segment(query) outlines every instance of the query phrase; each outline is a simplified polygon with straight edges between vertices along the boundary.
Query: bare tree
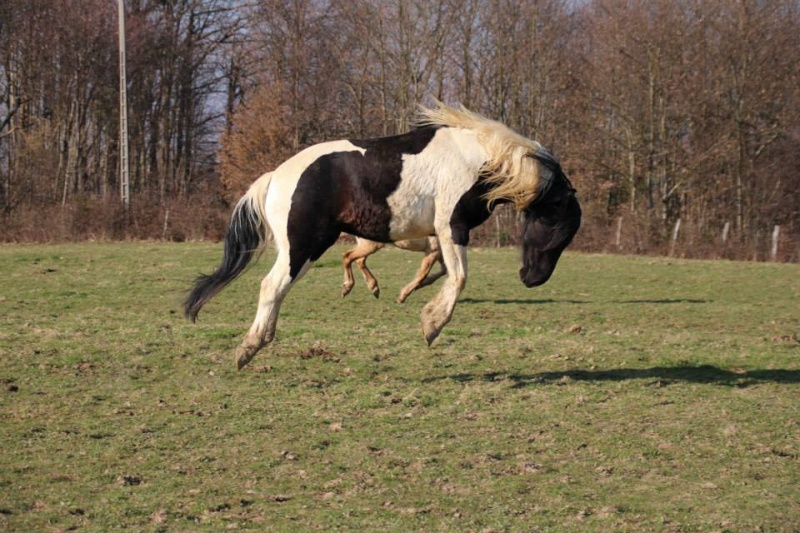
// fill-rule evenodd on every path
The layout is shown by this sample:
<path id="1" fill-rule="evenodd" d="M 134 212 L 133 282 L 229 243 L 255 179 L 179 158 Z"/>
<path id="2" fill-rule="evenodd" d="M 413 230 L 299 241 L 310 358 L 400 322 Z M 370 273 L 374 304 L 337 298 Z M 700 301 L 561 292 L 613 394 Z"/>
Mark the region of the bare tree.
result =
<path id="1" fill-rule="evenodd" d="M 434 98 L 460 103 L 501 121 L 555 150 L 581 192 L 585 224 L 576 244 L 585 248 L 656 252 L 675 247 L 675 253 L 766 257 L 766 237 L 780 224 L 783 256 L 799 260 L 800 222 L 800 6 L 796 0 L 651 1 L 639 0 L 445 0 L 441 2 L 382 0 L 128 0 L 130 159 L 134 200 L 146 197 L 166 226 L 168 208 L 191 197 L 212 207 L 222 194 L 236 194 L 251 180 L 303 146 L 329 138 L 391 134 L 411 127 L 417 106 Z M 0 1 L 0 204 L 7 229 L 27 210 L 48 209 L 72 216 L 78 231 L 98 206 L 115 206 L 118 157 L 116 103 L 115 12 L 108 0 Z M 517 232 L 515 217 L 503 215 L 487 226 L 492 242 L 512 242 Z M 680 239 L 669 245 L 680 220 Z M 141 232 L 153 231 L 140 219 Z"/>

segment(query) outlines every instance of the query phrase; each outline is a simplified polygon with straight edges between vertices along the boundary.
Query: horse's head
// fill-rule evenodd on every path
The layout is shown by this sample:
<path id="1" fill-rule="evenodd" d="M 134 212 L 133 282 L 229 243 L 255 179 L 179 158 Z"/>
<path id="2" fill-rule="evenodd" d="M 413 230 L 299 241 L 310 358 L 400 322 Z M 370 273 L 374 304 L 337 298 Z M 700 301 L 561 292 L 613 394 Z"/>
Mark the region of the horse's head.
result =
<path id="1" fill-rule="evenodd" d="M 520 270 L 520 278 L 528 288 L 544 284 L 551 276 L 563 251 L 571 242 L 581 224 L 581 209 L 573 188 L 557 161 L 548 157 L 534 156 L 542 167 L 543 183 L 536 198 L 524 211 L 524 223 L 522 235 L 523 255 L 523 266 Z"/>

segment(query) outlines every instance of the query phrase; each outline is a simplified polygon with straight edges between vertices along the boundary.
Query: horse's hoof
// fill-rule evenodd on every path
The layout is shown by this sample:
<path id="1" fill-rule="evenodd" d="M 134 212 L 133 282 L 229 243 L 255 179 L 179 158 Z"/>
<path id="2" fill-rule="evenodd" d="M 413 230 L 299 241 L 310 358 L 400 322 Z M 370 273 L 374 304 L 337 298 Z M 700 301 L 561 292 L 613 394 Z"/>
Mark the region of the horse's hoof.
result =
<path id="1" fill-rule="evenodd" d="M 379 298 L 380 294 L 380 288 L 379 284 L 375 281 L 371 281 L 371 283 L 368 279 L 368 288 L 369 290 L 375 298 Z"/>
<path id="2" fill-rule="evenodd" d="M 347 296 L 351 291 L 353 287 L 353 285 L 343 285 L 342 290 L 342 296 L 343 298 Z"/>
<path id="3" fill-rule="evenodd" d="M 443 328 L 437 328 L 434 326 L 423 322 L 422 327 L 424 336 L 427 343 L 428 347 L 430 347 L 434 341 L 440 334 Z"/>
<path id="4" fill-rule="evenodd" d="M 237 370 L 240 370 L 250 362 L 256 354 L 260 347 L 249 345 L 241 345 L 236 349 L 235 356 L 237 366 Z"/>

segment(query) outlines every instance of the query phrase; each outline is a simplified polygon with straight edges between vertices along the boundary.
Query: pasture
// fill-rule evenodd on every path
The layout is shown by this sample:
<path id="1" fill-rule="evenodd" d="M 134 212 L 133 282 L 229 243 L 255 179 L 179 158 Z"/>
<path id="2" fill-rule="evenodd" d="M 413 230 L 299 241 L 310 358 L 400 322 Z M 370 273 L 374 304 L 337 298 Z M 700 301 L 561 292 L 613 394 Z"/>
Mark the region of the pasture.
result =
<path id="1" fill-rule="evenodd" d="M 203 309 L 196 326 L 183 319 L 179 303 L 196 274 L 214 269 L 221 255 L 221 244 L 137 244 L 0 246 L 0 529 L 11 531 L 299 531 L 320 530 L 413 531 L 797 531 L 800 527 L 800 278 L 799 265 L 695 261 L 566 253 L 548 284 L 527 290 L 519 280 L 520 251 L 507 249 L 470 250 L 468 282 L 449 325 L 429 349 L 420 332 L 419 312 L 440 284 L 416 292 L 401 306 L 393 299 L 413 274 L 422 255 L 388 248 L 368 260 L 382 286 L 382 299 L 374 300 L 358 275 L 352 294 L 341 299 L 340 244 L 331 249 L 289 295 L 282 309 L 275 343 L 261 351 L 245 370 L 237 372 L 232 353 L 253 318 L 259 280 L 271 263 L 273 251 Z"/>

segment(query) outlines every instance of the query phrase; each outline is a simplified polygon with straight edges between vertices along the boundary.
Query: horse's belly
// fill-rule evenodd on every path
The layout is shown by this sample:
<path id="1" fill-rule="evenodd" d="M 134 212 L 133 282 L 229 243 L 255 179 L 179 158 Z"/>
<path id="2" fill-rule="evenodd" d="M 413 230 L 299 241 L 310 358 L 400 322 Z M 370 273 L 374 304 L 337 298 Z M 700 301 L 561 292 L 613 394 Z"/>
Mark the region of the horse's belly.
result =
<path id="1" fill-rule="evenodd" d="M 402 240 L 432 235 L 434 231 L 435 205 L 433 197 L 412 197 L 411 195 L 395 194 L 388 201 L 392 216 L 390 224 L 390 236 L 392 241 Z"/>

